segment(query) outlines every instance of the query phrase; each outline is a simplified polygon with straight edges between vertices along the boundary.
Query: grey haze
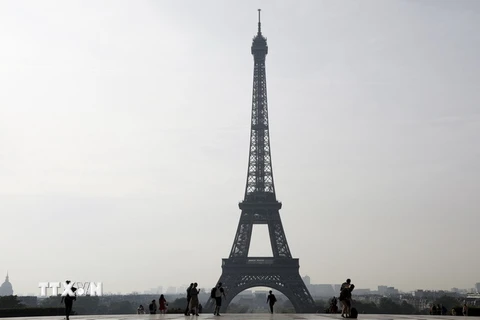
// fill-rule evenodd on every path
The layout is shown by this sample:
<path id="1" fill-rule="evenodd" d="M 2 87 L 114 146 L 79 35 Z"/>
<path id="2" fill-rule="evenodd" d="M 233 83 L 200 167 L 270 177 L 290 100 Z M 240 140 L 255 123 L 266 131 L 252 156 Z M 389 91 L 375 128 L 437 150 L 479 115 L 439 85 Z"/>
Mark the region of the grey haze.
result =
<path id="1" fill-rule="evenodd" d="M 257 8 L 263 8 L 262 31 L 268 39 L 267 73 L 273 165 L 277 194 L 284 208 L 280 211 L 293 256 L 300 258 L 301 275 L 308 274 L 315 283 L 340 283 L 350 276 L 358 288 L 372 288 L 384 283 L 401 289 L 471 287 L 480 280 L 478 250 L 480 170 L 480 42 L 480 1 L 247 1 L 13 1 L 0 1 L 0 251 L 0 275 L 8 270 L 16 293 L 38 293 L 38 281 L 102 281 L 107 292 L 141 291 L 159 285 L 179 285 L 197 281 L 201 287 L 211 287 L 220 275 L 221 258 L 229 254 L 240 212 L 236 204 L 242 199 L 245 185 L 249 137 L 252 72 L 251 40 L 256 32 Z M 253 234 L 252 255 L 268 254 L 267 232 Z"/>

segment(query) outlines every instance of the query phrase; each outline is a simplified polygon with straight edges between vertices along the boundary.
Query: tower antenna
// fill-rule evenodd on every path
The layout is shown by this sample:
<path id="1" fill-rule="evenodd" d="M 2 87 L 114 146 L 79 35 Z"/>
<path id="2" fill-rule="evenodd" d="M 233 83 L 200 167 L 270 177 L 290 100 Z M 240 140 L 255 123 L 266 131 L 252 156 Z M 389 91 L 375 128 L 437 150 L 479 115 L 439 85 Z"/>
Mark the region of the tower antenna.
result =
<path id="1" fill-rule="evenodd" d="M 261 18 L 260 20 L 261 9 L 258 9 L 258 34 L 261 34 Z"/>

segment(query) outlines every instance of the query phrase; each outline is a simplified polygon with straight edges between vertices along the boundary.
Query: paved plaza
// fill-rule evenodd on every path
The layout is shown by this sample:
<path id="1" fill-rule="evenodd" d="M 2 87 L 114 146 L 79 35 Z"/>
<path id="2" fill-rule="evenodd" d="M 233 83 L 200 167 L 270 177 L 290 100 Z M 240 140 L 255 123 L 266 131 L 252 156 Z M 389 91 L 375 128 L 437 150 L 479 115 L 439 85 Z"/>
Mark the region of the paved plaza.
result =
<path id="1" fill-rule="evenodd" d="M 212 314 L 202 314 L 198 317 L 190 316 L 185 316 L 181 314 L 174 314 L 160 315 L 101 315 L 79 316 L 71 316 L 69 320 L 160 320 L 164 319 L 199 320 L 207 319 L 226 320 L 248 320 L 252 319 L 267 320 L 321 320 L 344 319 L 338 314 L 334 315 L 326 314 L 247 314 L 224 314 L 219 317 Z M 456 316 L 440 316 L 418 315 L 382 315 L 378 314 L 372 315 L 364 314 L 360 314 L 358 319 L 363 320 L 444 320 L 465 319 L 464 317 Z M 63 320 L 65 316 L 56 316 L 54 317 L 26 317 L 4 318 L 2 319 L 29 320 Z M 480 317 L 469 317 L 467 318 L 480 319 Z"/>

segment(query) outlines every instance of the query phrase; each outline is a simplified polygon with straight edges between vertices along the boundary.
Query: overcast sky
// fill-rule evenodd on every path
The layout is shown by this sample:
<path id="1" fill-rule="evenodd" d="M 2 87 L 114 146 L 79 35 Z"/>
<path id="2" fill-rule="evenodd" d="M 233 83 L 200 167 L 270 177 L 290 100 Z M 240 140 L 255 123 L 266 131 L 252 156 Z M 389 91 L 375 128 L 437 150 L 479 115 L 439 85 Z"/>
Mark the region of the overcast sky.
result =
<path id="1" fill-rule="evenodd" d="M 349 276 L 358 288 L 374 288 L 385 283 L 403 290 L 469 288 L 480 281 L 478 249 L 480 195 L 480 37 L 480 1 L 380 1 L 143 1 L 10 1 L 0 1 L 0 282 L 8 269 L 15 293 L 39 293 L 38 281 L 103 281 L 104 291 L 123 292 L 196 282 L 202 287 L 213 287 L 221 273 L 221 260 L 230 253 L 240 214 L 237 203 L 243 198 L 247 170 L 253 66 L 250 45 L 257 28 L 257 8 L 262 8 L 262 29 L 268 40 L 267 79 L 273 164 L 277 197 L 284 205 L 280 212 L 292 254 L 300 259 L 301 275 L 309 275 L 314 283 L 341 283 Z M 271 255 L 266 228 L 255 226 L 250 256 Z"/>

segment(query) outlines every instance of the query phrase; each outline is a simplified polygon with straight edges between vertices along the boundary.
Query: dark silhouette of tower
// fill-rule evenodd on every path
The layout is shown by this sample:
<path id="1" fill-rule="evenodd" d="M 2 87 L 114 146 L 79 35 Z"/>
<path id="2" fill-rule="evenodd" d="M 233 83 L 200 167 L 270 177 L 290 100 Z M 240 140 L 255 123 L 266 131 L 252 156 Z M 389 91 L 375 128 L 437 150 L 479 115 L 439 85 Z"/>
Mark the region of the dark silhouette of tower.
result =
<path id="1" fill-rule="evenodd" d="M 254 69 L 250 145 L 247 178 L 244 199 L 239 205 L 241 214 L 233 245 L 229 257 L 222 260 L 222 274 L 219 280 L 223 284 L 227 297 L 220 309 L 224 313 L 230 301 L 239 293 L 246 289 L 258 286 L 271 287 L 283 293 L 292 303 L 297 313 L 315 312 L 315 304 L 299 273 L 299 260 L 292 257 L 286 238 L 279 213 L 282 205 L 276 198 L 273 175 L 270 147 L 266 81 L 265 61 L 268 50 L 266 39 L 261 33 L 260 10 L 259 11 L 258 33 L 253 40 L 251 52 L 254 57 Z M 252 231 L 254 224 L 267 224 L 272 248 L 273 257 L 248 257 Z M 213 302 L 211 299 L 206 306 L 207 310 L 213 310 Z"/>

